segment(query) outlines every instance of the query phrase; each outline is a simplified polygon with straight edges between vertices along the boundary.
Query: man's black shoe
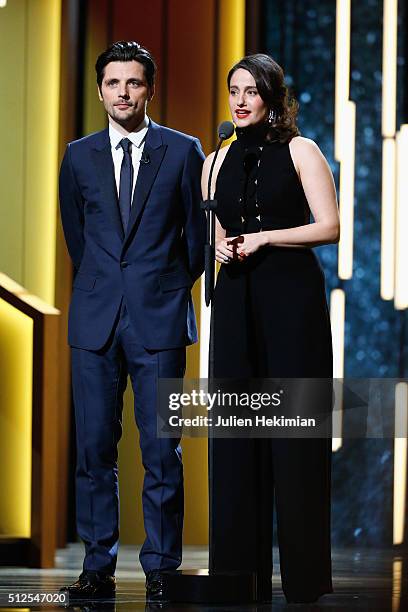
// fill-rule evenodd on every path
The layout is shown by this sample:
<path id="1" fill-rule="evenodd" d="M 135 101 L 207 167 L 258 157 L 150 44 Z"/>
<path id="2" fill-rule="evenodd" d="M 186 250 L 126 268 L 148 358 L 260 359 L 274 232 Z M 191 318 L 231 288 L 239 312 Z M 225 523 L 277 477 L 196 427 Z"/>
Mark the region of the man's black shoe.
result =
<path id="1" fill-rule="evenodd" d="M 116 585 L 116 581 L 115 577 L 105 573 L 91 570 L 84 570 L 79 577 L 77 581 L 70 585 L 61 588 L 60 592 L 68 594 L 69 598 L 76 599 L 98 599 L 111 598 L 115 596 Z"/>
<path id="2" fill-rule="evenodd" d="M 152 570 L 147 573 L 146 578 L 146 603 L 167 603 L 169 602 L 167 590 L 166 579 L 166 573 L 162 572 L 159 570 Z"/>

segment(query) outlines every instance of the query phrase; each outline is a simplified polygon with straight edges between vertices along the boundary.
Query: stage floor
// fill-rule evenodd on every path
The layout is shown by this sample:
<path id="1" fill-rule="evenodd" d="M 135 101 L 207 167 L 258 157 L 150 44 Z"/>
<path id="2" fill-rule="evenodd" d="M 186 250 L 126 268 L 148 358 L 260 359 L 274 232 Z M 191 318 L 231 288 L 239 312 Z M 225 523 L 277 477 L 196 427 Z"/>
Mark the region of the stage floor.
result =
<path id="1" fill-rule="evenodd" d="M 199 606 L 178 604 L 165 606 L 166 612 L 181 611 L 229 611 L 275 611 L 300 609 L 305 610 L 343 611 L 356 610 L 402 612 L 408 609 L 408 557 L 402 558 L 393 551 L 374 549 L 338 549 L 333 551 L 333 572 L 335 593 L 321 598 L 318 604 L 310 605 L 286 605 L 282 591 L 279 575 L 279 559 L 277 549 L 274 554 L 273 599 L 271 604 L 230 606 L 223 605 Z M 9 593 L 24 592 L 35 593 L 57 591 L 61 585 L 73 582 L 80 572 L 82 559 L 82 544 L 73 544 L 57 553 L 56 568 L 51 570 L 38 570 L 23 568 L 0 567 L 0 611 Z M 115 601 L 100 603 L 85 603 L 66 608 L 68 610 L 79 610 L 102 609 L 106 612 L 112 611 L 123 612 L 160 609 L 157 605 L 145 605 L 144 575 L 138 561 L 138 547 L 123 546 L 120 550 L 117 572 L 118 589 Z M 183 569 L 202 569 L 207 567 L 207 552 L 205 548 L 195 547 L 185 547 Z M 49 611 L 62 609 L 52 604 L 45 606 L 30 606 L 22 603 L 18 609 L 33 610 L 45 609 Z"/>

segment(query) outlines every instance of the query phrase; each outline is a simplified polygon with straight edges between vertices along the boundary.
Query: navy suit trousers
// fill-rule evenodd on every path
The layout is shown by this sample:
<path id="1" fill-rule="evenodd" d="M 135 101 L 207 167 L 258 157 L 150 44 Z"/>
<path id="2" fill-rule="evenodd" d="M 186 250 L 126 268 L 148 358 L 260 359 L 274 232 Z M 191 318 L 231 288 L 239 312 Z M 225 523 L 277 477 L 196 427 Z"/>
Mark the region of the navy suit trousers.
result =
<path id="1" fill-rule="evenodd" d="M 145 475 L 142 495 L 144 523 L 146 538 L 140 553 L 140 561 L 145 572 L 155 569 L 167 570 L 176 568 L 181 564 L 183 515 L 183 472 L 179 439 L 157 438 L 157 378 L 183 378 L 185 370 L 185 347 L 167 350 L 148 350 L 138 341 L 123 301 L 114 329 L 106 346 L 96 352 L 72 347 L 72 370 L 77 442 L 76 500 L 77 514 L 77 530 L 85 545 L 84 569 L 101 571 L 114 574 L 116 566 L 119 532 L 119 497 L 117 459 L 118 455 L 117 446 L 121 437 L 123 396 L 129 374 L 133 388 L 135 420 L 140 434 L 140 444 Z"/>

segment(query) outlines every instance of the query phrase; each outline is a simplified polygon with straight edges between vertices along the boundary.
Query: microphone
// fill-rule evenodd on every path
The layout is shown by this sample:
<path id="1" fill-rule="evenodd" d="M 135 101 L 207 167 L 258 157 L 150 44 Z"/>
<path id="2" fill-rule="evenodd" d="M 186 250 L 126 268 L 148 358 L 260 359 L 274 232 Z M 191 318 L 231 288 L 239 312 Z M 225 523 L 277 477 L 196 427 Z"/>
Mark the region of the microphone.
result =
<path id="1" fill-rule="evenodd" d="M 234 132 L 234 126 L 232 122 L 230 121 L 224 121 L 219 125 L 218 130 L 218 136 L 221 141 L 229 139 L 233 134 Z"/>
<path id="2" fill-rule="evenodd" d="M 143 164 L 149 164 L 150 162 L 150 157 L 148 153 L 144 151 L 143 151 L 140 159 L 140 163 Z"/>

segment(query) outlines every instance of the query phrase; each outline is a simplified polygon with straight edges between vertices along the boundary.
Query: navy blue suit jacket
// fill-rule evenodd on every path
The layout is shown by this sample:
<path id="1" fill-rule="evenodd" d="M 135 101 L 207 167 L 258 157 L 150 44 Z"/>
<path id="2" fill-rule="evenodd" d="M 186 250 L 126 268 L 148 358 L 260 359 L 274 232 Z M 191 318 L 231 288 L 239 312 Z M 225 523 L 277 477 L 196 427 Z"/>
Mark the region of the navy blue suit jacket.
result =
<path id="1" fill-rule="evenodd" d="M 67 245 L 75 270 L 72 299 L 69 316 L 69 345 L 89 350 L 98 350 L 106 343 L 112 330 L 123 296 L 126 303 L 131 321 L 142 344 L 149 349 L 166 349 L 180 347 L 197 341 L 197 331 L 190 290 L 194 282 L 202 273 L 204 264 L 205 214 L 200 208 L 200 177 L 204 157 L 199 141 L 192 137 L 158 125 L 151 121 L 144 146 L 144 156 L 148 163 L 141 163 L 134 193 L 129 225 L 124 235 L 120 216 L 108 128 L 69 144 L 62 163 L 60 175 L 60 202 L 62 222 Z"/>

